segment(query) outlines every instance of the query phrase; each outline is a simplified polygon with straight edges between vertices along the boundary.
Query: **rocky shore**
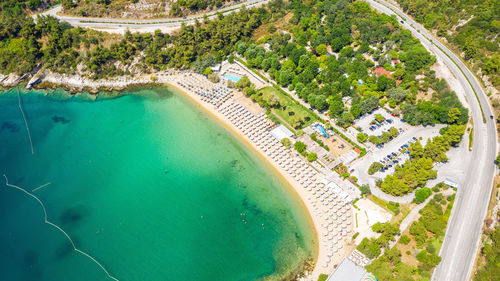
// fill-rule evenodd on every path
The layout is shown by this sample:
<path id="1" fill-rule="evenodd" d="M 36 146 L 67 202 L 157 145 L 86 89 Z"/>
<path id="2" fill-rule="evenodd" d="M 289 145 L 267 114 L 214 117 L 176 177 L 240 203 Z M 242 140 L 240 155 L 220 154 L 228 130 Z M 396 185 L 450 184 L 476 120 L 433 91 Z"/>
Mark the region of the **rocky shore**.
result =
<path id="1" fill-rule="evenodd" d="M 91 94 L 96 94 L 100 91 L 120 91 L 132 86 L 148 85 L 168 83 L 172 83 L 176 75 L 182 73 L 182 71 L 170 70 L 156 72 L 153 74 L 132 75 L 120 76 L 103 79 L 94 80 L 78 74 L 68 75 L 47 71 L 40 72 L 32 76 L 28 74 L 22 76 L 15 74 L 4 75 L 0 73 L 0 86 L 7 88 L 14 87 L 24 82 L 27 82 L 26 87 L 29 88 L 46 89 L 63 88 L 72 93 L 77 93 L 85 91 Z"/>

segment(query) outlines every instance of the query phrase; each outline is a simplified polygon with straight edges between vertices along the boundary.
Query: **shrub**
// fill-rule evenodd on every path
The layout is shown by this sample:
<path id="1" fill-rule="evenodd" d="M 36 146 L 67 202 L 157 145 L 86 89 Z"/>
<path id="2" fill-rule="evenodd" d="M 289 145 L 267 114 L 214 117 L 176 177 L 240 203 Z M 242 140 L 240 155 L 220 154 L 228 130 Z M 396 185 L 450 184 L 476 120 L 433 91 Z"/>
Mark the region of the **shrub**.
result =
<path id="1" fill-rule="evenodd" d="M 381 143 L 381 141 L 379 137 L 372 135 L 373 136 L 369 136 L 369 141 L 376 145 Z"/>
<path id="2" fill-rule="evenodd" d="M 439 202 L 440 201 L 443 199 L 443 195 L 441 194 L 436 194 L 434 197 L 435 200 Z"/>
<path id="3" fill-rule="evenodd" d="M 385 120 L 385 118 L 380 114 L 375 114 L 375 119 L 379 122 L 381 122 Z"/>
<path id="4" fill-rule="evenodd" d="M 312 162 L 316 160 L 317 158 L 317 154 L 315 153 L 310 153 L 309 155 L 308 153 L 307 160 L 310 162 Z"/>
<path id="5" fill-rule="evenodd" d="M 281 142 L 285 147 L 289 148 L 291 144 L 291 141 L 287 138 L 283 138 L 281 141 Z"/>
<path id="6" fill-rule="evenodd" d="M 368 194 L 372 193 L 371 192 L 369 185 L 365 184 L 363 185 L 361 185 L 360 188 L 361 194 L 362 196 Z"/>
<path id="7" fill-rule="evenodd" d="M 306 148 L 306 144 L 302 142 L 298 141 L 296 143 L 295 141 L 294 147 L 297 152 L 302 153 L 304 152 Z"/>
<path id="8" fill-rule="evenodd" d="M 326 281 L 328 277 L 328 275 L 326 274 L 320 274 L 318 278 L 318 281 Z"/>
<path id="9" fill-rule="evenodd" d="M 401 243 L 405 245 L 409 244 L 409 243 L 411 240 L 411 238 L 406 235 L 402 235 L 399 241 Z"/>
<path id="10" fill-rule="evenodd" d="M 429 188 L 425 187 L 420 189 L 415 192 L 415 197 L 414 201 L 418 204 L 422 203 L 423 202 L 430 196 L 432 192 Z"/>
<path id="11" fill-rule="evenodd" d="M 368 172 L 369 175 L 372 175 L 383 167 L 384 167 L 381 163 L 377 162 L 373 162 L 370 166 Z"/>
<path id="12" fill-rule="evenodd" d="M 399 207 L 399 203 L 396 203 L 392 201 L 389 201 L 387 205 L 387 208 L 393 212 L 395 214 L 393 215 L 398 215 L 400 212 Z"/>
<path id="13" fill-rule="evenodd" d="M 431 254 L 435 253 L 436 251 L 436 250 L 433 244 L 431 243 L 429 243 L 426 248 L 427 252 Z"/>
<path id="14" fill-rule="evenodd" d="M 427 255 L 427 251 L 425 250 L 423 250 L 417 254 L 416 257 L 418 261 L 424 263 L 426 260 Z"/>
<path id="15" fill-rule="evenodd" d="M 364 133 L 361 132 L 357 134 L 357 140 L 361 143 L 363 143 L 367 141 L 368 139 L 368 135 Z"/>

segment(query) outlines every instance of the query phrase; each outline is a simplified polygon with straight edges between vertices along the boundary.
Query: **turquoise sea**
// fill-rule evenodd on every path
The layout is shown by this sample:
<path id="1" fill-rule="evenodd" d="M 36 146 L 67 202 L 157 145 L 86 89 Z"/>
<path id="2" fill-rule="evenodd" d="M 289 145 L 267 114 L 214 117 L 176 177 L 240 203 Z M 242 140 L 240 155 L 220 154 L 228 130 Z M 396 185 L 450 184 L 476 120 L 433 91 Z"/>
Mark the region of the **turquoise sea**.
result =
<path id="1" fill-rule="evenodd" d="M 184 96 L 167 87 L 131 89 L 121 97 L 90 100 L 83 95 L 70 97 L 62 90 L 39 92 L 21 92 L 22 104 L 30 128 L 35 154 L 31 154 L 29 139 L 19 107 L 15 89 L 0 94 L 0 175 L 6 174 L 10 183 L 30 191 L 44 203 L 49 221 L 65 230 L 78 248 L 98 260 L 117 280 L 239 280 L 282 279 L 316 255 L 316 247 L 312 224 L 299 200 L 263 160 Z M 54 227 L 45 223 L 42 208 L 36 200 L 22 192 L 6 185 L 2 175 L 0 182 L 0 281 L 19 280 L 55 281 L 64 280 L 111 280 L 97 264 L 87 257 L 73 250 L 68 239 Z"/>

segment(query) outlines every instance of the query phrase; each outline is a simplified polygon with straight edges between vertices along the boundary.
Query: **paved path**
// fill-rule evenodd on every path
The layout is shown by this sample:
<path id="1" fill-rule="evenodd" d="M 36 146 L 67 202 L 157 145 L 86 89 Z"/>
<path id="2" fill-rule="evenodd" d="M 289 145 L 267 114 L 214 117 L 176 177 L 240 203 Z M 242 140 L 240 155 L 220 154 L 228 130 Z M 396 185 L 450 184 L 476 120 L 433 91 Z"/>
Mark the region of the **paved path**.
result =
<path id="1" fill-rule="evenodd" d="M 62 5 L 57 5 L 52 8 L 40 14 L 44 16 L 50 15 L 57 18 L 62 21 L 67 22 L 72 25 L 82 27 L 114 33 L 124 33 L 127 29 L 133 32 L 150 33 L 158 29 L 164 32 L 171 32 L 180 28 L 183 24 L 190 25 L 195 23 L 195 18 L 202 22 L 204 15 L 200 14 L 184 17 L 178 17 L 163 19 L 146 19 L 148 20 L 130 19 L 100 18 L 82 17 L 59 15 L 62 10 Z M 235 11 L 244 6 L 248 8 L 257 7 L 267 3 L 271 0 L 249 0 L 224 8 L 206 13 L 209 19 L 215 18 L 219 12 L 225 15 Z M 38 14 L 32 16 L 36 18 Z"/>
<path id="2" fill-rule="evenodd" d="M 400 224 L 399 228 L 401 233 L 402 233 L 415 221 L 420 217 L 419 211 L 429 203 L 429 201 L 438 193 L 433 193 L 422 203 L 413 208 L 410 212 L 403 220 Z M 450 188 L 449 189 L 439 192 L 441 194 L 445 197 L 446 197 L 453 194 L 454 190 Z"/>
<path id="3" fill-rule="evenodd" d="M 477 251 L 484 219 L 486 215 L 487 208 L 492 189 L 495 170 L 494 160 L 497 154 L 497 138 L 495 124 L 490 118 L 493 114 L 488 100 L 480 84 L 474 75 L 456 55 L 436 39 L 424 28 L 396 7 L 384 1 L 365 0 L 374 8 L 389 15 L 395 14 L 404 19 L 403 26 L 411 31 L 413 35 L 419 39 L 423 45 L 441 59 L 457 78 L 464 89 L 469 103 L 474 126 L 474 139 L 472 155 L 473 163 L 468 170 L 465 179 L 458 188 L 457 196 L 447 230 L 444 242 L 439 254 L 443 259 L 434 272 L 432 280 L 445 281 L 454 281 L 469 280 Z M 480 105 L 484 112 L 484 120 L 481 110 Z"/>

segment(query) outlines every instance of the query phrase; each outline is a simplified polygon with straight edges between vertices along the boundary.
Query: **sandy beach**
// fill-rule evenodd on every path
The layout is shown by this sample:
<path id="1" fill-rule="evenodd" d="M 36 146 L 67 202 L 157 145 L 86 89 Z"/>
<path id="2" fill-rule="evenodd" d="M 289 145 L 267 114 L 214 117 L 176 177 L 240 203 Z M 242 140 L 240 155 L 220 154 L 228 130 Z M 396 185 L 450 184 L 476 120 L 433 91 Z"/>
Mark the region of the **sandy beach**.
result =
<path id="1" fill-rule="evenodd" d="M 327 267 L 323 267 L 322 261 L 327 259 L 329 251 L 328 242 L 328 238 L 322 235 L 323 225 L 327 222 L 320 212 L 318 206 L 322 205 L 319 199 L 315 198 L 293 177 L 283 168 L 276 163 L 273 159 L 260 148 L 245 134 L 239 129 L 232 124 L 230 120 L 215 107 L 208 103 L 201 100 L 200 96 L 194 93 L 185 87 L 180 86 L 177 82 L 183 80 L 182 75 L 173 75 L 169 81 L 163 82 L 184 93 L 193 101 L 222 124 L 227 129 L 233 133 L 238 139 L 244 143 L 254 151 L 274 169 L 288 185 L 291 189 L 301 200 L 308 213 L 313 225 L 316 238 L 317 251 L 317 256 L 314 261 L 314 270 L 303 280 L 316 280 L 321 273 L 328 274 L 332 272 L 335 265 L 337 265 L 355 248 L 354 244 L 350 243 L 352 232 L 339 242 L 344 246 L 336 253 L 330 257 L 331 261 Z M 247 99 L 249 103 L 252 103 L 249 98 L 243 96 L 235 90 L 235 97 L 231 100 L 236 100 Z"/>
<path id="2" fill-rule="evenodd" d="M 311 189 L 307 190 L 302 184 L 274 160 L 242 131 L 233 124 L 225 115 L 221 113 L 218 107 L 209 103 L 187 87 L 181 85 L 187 75 L 197 75 L 190 72 L 169 70 L 135 77 L 119 77 L 107 80 L 93 80 L 76 75 L 71 76 L 48 72 L 44 73 L 42 82 L 34 87 L 41 88 L 54 87 L 63 87 L 73 92 L 86 91 L 95 93 L 101 90 L 121 90 L 131 86 L 150 84 L 165 84 L 174 88 L 183 93 L 192 101 L 204 110 L 240 140 L 254 151 L 272 167 L 283 180 L 300 199 L 308 213 L 314 229 L 317 247 L 316 251 L 317 255 L 314 260 L 314 268 L 312 272 L 307 272 L 303 280 L 316 280 L 321 273 L 330 274 L 334 269 L 355 247 L 351 240 L 353 232 L 351 223 L 355 225 L 350 204 L 343 204 L 342 216 L 344 221 L 349 224 L 349 232 L 340 233 L 339 237 L 336 230 L 330 231 L 330 235 L 324 234 L 326 228 L 330 229 L 331 219 L 326 214 L 328 205 L 323 203 L 323 196 L 313 196 L 316 192 L 311 193 Z M 232 97 L 224 102 L 224 104 L 233 103 L 241 104 L 251 112 L 259 111 L 259 107 L 236 90 L 232 90 Z M 336 247 L 332 247 L 332 232 Z M 293 156 L 290 150 L 290 157 L 300 160 L 297 156 Z M 198 74 L 199 79 L 207 79 Z M 319 181 L 321 177 L 319 176 L 314 180 Z M 341 221 L 339 215 L 340 224 L 347 225 Z M 218 84 L 221 88 L 225 85 Z M 9 81 L 13 81 L 12 76 Z"/>

